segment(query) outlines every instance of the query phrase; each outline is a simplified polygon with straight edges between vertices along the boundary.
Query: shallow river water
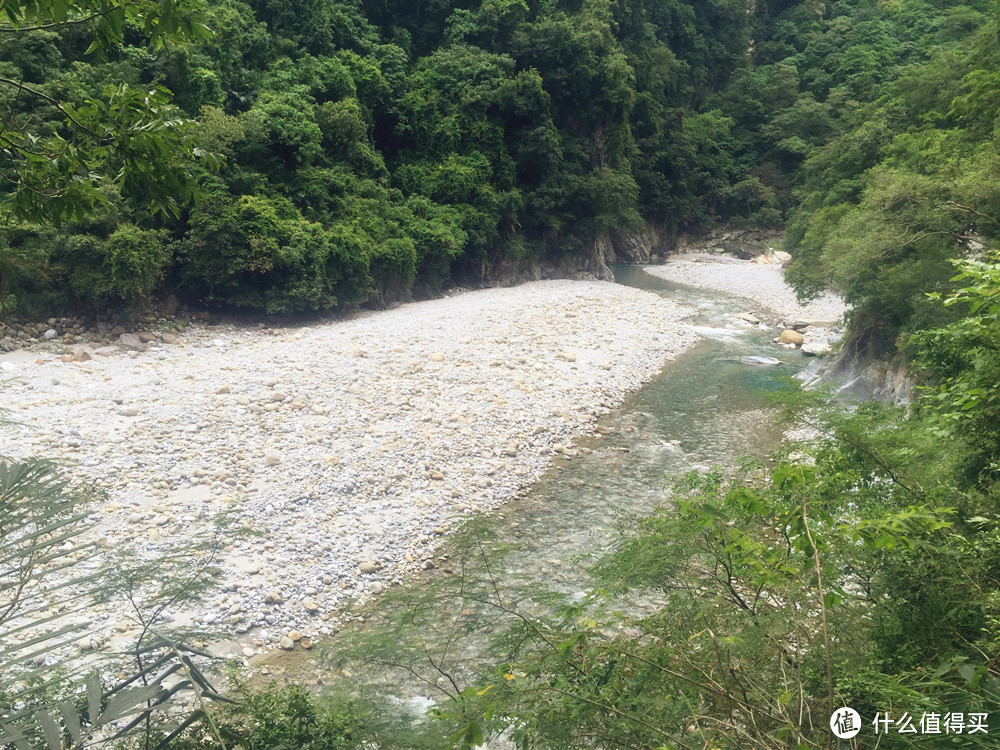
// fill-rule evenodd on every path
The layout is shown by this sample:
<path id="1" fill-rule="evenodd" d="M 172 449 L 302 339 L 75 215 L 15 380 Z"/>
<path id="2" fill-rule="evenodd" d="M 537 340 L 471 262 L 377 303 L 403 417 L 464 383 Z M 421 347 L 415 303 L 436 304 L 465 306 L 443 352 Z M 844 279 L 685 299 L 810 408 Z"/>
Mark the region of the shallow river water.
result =
<path id="1" fill-rule="evenodd" d="M 576 599 L 591 586 L 588 565 L 611 546 L 628 519 L 646 515 L 664 502 L 671 479 L 694 469 L 733 464 L 743 455 L 763 457 L 778 446 L 782 434 L 761 394 L 779 386 L 778 378 L 796 373 L 808 362 L 800 352 L 780 350 L 770 342 L 776 331 L 733 326 L 731 317 L 742 311 L 755 311 L 752 302 L 679 285 L 645 274 L 639 267 L 616 266 L 617 282 L 666 295 L 698 311 L 689 321 L 704 339 L 664 368 L 662 372 L 601 419 L 594 434 L 579 441 L 525 494 L 441 545 L 438 567 L 360 612 L 358 620 L 342 630 L 330 644 L 273 656 L 263 665 L 269 676 L 327 683 L 346 673 L 419 709 L 442 695 L 437 689 L 455 689 L 445 672 L 463 689 L 491 662 L 490 637 L 507 622 L 491 605 L 476 600 L 500 597 L 506 605 L 540 614 L 553 605 L 535 594 L 540 588 Z M 386 661 L 412 659 L 405 669 L 329 659 L 329 651 L 373 637 L 392 646 L 404 645 L 409 657 L 387 654 Z M 756 354 L 781 358 L 782 366 L 758 366 L 741 363 L 739 357 Z M 427 654 L 444 669 L 428 668 Z"/>

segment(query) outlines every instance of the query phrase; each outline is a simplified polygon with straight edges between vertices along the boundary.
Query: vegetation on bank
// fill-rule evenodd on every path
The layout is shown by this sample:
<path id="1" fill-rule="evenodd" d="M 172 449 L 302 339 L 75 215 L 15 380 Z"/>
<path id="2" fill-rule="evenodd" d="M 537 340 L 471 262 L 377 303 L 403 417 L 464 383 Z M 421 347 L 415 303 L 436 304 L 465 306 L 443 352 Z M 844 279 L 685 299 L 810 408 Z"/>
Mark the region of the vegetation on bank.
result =
<path id="1" fill-rule="evenodd" d="M 862 328 L 890 343 L 899 331 L 934 318 L 919 296 L 927 284 L 944 287 L 951 258 L 973 234 L 989 239 L 995 230 L 996 9 L 986 0 L 786 2 L 651 0 L 498 0 L 419 4 L 347 0 L 277 3 L 239 0 L 111 3 L 75 2 L 2 5 L 0 64 L 0 206 L 0 305 L 33 316 L 71 307 L 123 309 L 169 291 L 201 303 L 272 312 L 304 312 L 437 292 L 453 278 L 475 283 L 524 262 L 581 258 L 603 233 L 623 247 L 652 227 L 659 242 L 721 222 L 771 227 L 790 217 L 788 246 L 797 258 L 791 275 L 804 293 L 831 283 L 858 305 Z"/>
<path id="2" fill-rule="evenodd" d="M 864 405 L 852 412 L 813 410 L 818 402 L 796 394 L 795 412 L 812 414 L 825 439 L 791 447 L 776 462 L 681 479 L 669 509 L 637 524 L 594 570 L 604 589 L 549 616 L 524 612 L 496 596 L 488 575 L 460 593 L 511 625 L 496 645 L 497 670 L 454 685 L 427 728 L 391 721 L 385 706 L 292 690 L 249 694 L 228 707 L 209 705 L 217 697 L 185 646 L 159 637 L 135 644 L 136 675 L 105 683 L 52 672 L 35 660 L 50 638 L 70 639 L 71 629 L 21 645 L 0 644 L 0 738 L 21 747 L 467 747 L 501 733 L 524 748 L 831 748 L 830 710 L 849 703 L 864 715 L 981 717 L 989 732 L 881 735 L 879 747 L 990 747 L 1000 729 L 1000 391 L 1000 261 L 989 249 L 999 237 L 1000 4 L 930 0 L 712 0 L 489 0 L 462 2 L 44 0 L 0 3 L 0 311 L 32 315 L 72 306 L 134 308 L 169 290 L 199 302 L 272 312 L 316 311 L 435 291 L 455 278 L 478 281 L 522 261 L 578 257 L 602 233 L 620 241 L 653 225 L 663 238 L 723 222 L 786 227 L 791 279 L 804 294 L 832 285 L 853 302 L 852 344 L 906 355 L 922 389 L 909 409 Z M 49 464 L 0 462 L 0 625 L 19 624 L 55 569 L 88 560 L 92 549 L 75 546 L 84 514 Z M 137 590 L 141 583 L 95 575 L 79 595 Z M 660 597 L 656 614 L 629 613 L 625 592 Z M 418 652 L 401 636 L 395 654 Z"/>

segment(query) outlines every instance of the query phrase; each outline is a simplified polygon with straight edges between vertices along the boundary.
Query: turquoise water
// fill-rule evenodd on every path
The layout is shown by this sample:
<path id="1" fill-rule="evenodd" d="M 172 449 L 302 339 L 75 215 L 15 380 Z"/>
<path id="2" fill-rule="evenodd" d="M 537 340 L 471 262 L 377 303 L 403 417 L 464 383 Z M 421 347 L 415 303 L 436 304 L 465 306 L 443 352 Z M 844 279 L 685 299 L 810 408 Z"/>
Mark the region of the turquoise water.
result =
<path id="1" fill-rule="evenodd" d="M 361 620 L 345 628 L 324 648 L 284 655 L 271 664 L 274 671 L 302 679 L 309 671 L 326 682 L 344 670 L 371 686 L 420 708 L 424 700 L 441 698 L 438 688 L 450 691 L 473 684 L 477 674 L 494 663 L 491 640 L 508 622 L 495 603 L 542 616 L 556 606 L 539 592 L 544 590 L 577 600 L 591 587 L 588 565 L 620 539 L 620 529 L 666 502 L 671 479 L 693 469 L 732 465 L 746 454 L 762 458 L 778 445 L 781 434 L 761 393 L 780 387 L 779 377 L 792 374 L 805 365 L 801 353 L 779 350 L 770 343 L 775 332 L 733 328 L 728 321 L 738 312 L 755 310 L 747 301 L 677 285 L 651 276 L 636 267 L 619 266 L 614 269 L 619 282 L 660 293 L 698 311 L 690 320 L 704 340 L 664 367 L 660 374 L 599 420 L 600 431 L 576 442 L 577 456 L 558 459 L 545 476 L 526 493 L 442 546 L 438 568 L 400 587 L 360 614 Z M 406 670 L 331 657 L 341 648 L 354 646 L 372 637 L 389 645 L 378 657 L 386 662 L 406 662 Z M 738 358 L 753 354 L 776 356 L 787 364 L 776 367 L 745 365 Z M 444 669 L 430 668 L 427 656 Z"/>

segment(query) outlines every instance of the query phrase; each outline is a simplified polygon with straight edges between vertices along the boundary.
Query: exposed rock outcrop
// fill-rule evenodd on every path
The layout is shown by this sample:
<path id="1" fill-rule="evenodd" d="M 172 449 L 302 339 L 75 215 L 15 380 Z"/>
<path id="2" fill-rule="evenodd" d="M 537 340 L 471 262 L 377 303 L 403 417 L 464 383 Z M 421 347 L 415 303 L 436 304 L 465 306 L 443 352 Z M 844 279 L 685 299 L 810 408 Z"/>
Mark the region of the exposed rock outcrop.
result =
<path id="1" fill-rule="evenodd" d="M 903 359 L 898 356 L 889 361 L 856 351 L 848 345 L 831 359 L 818 358 L 795 377 L 803 381 L 805 387 L 832 387 L 835 394 L 840 398 L 853 401 L 877 400 L 885 404 L 906 405 L 913 400 L 913 383 Z"/>

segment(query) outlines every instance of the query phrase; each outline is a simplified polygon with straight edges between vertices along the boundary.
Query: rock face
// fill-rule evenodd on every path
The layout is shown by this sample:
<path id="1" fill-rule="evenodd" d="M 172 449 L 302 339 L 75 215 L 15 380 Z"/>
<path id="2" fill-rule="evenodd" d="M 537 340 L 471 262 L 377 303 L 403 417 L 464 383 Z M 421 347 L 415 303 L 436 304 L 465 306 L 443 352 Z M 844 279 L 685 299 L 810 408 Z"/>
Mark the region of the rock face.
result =
<path id="1" fill-rule="evenodd" d="M 874 399 L 886 404 L 905 405 L 912 400 L 913 384 L 905 365 L 900 361 L 886 362 L 863 353 L 859 355 L 851 346 L 840 350 L 835 357 L 813 360 L 808 367 L 796 376 L 806 388 L 833 385 L 838 398 L 849 402 L 870 400 Z"/>
<path id="2" fill-rule="evenodd" d="M 525 281 L 567 278 L 590 281 L 614 281 L 615 277 L 609 266 L 614 263 L 645 263 L 674 251 L 677 245 L 677 234 L 661 225 L 647 224 L 638 230 L 606 232 L 599 234 L 585 252 L 569 255 L 557 262 L 545 260 L 502 265 L 488 269 L 487 276 L 503 286 L 508 286 Z"/>
<path id="3" fill-rule="evenodd" d="M 778 336 L 778 343 L 783 344 L 789 344 L 800 345 L 805 341 L 805 337 L 800 333 L 791 329 L 786 329 Z"/>

